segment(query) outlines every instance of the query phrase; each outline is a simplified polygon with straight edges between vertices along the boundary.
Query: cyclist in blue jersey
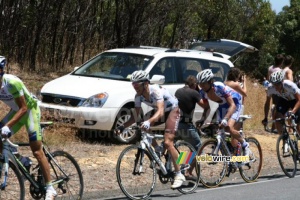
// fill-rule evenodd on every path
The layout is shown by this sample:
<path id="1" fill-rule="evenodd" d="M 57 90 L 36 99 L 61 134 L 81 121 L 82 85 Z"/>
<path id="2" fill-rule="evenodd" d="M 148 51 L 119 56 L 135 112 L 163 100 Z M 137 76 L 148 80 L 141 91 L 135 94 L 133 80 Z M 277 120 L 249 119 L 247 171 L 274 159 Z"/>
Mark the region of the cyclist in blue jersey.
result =
<path id="1" fill-rule="evenodd" d="M 57 194 L 51 183 L 50 170 L 48 162 L 46 157 L 42 149 L 42 134 L 40 124 L 40 110 L 36 99 L 30 94 L 22 81 L 17 77 L 9 74 L 5 74 L 4 70 L 6 63 L 6 58 L 0 55 L 0 100 L 10 107 L 11 109 L 7 115 L 0 121 L 0 125 L 2 137 L 9 137 L 18 131 L 21 127 L 25 125 L 29 138 L 30 147 L 42 170 L 46 185 L 46 195 L 45 200 L 53 200 L 57 195 Z M 2 151 L 2 143 L 0 143 L 0 151 Z"/>
<path id="2" fill-rule="evenodd" d="M 132 85 L 136 92 L 135 99 L 135 113 L 131 113 L 130 119 L 121 126 L 117 127 L 116 133 L 118 134 L 124 130 L 127 127 L 131 125 L 137 121 L 136 116 L 139 116 L 141 111 L 141 103 L 144 103 L 154 109 L 154 114 L 148 119 L 147 119 L 141 123 L 141 127 L 146 130 L 149 130 L 151 126 L 154 126 L 160 124 L 165 123 L 164 142 L 164 146 L 171 154 L 174 167 L 176 172 L 175 176 L 174 181 L 171 187 L 174 189 L 180 187 L 185 180 L 185 176 L 180 172 L 180 166 L 175 163 L 178 157 L 178 153 L 174 146 L 174 141 L 175 135 L 177 130 L 180 117 L 180 112 L 178 106 L 178 100 L 173 96 L 164 88 L 158 85 L 150 85 L 150 81 L 149 76 L 146 72 L 142 70 L 134 71 L 131 77 Z M 153 145 L 157 152 L 157 147 L 159 147 L 155 141 L 153 141 Z"/>
<path id="3" fill-rule="evenodd" d="M 208 104 L 208 100 L 210 100 L 219 103 L 218 112 L 218 121 L 222 121 L 221 122 L 220 126 L 225 128 L 225 131 L 229 132 L 232 138 L 234 138 L 240 142 L 244 150 L 244 156 L 249 156 L 250 152 L 249 143 L 245 141 L 244 136 L 240 135 L 239 131 L 234 128 L 235 123 L 238 121 L 242 107 L 242 96 L 237 92 L 228 86 L 221 82 L 214 82 L 213 79 L 214 75 L 210 69 L 205 69 L 197 74 L 197 78 L 200 88 L 200 94 L 203 100 Z M 232 145 L 236 148 L 236 143 Z"/>

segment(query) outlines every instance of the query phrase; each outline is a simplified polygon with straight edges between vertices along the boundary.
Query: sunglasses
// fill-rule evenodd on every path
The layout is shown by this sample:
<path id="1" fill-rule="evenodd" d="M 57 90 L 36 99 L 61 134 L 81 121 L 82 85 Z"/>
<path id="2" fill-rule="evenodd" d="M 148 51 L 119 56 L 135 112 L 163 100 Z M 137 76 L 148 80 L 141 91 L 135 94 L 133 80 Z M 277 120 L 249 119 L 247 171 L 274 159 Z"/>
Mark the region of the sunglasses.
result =
<path id="1" fill-rule="evenodd" d="M 278 86 L 282 84 L 281 82 L 276 82 L 278 83 L 274 83 L 272 84 Z"/>
<path id="2" fill-rule="evenodd" d="M 143 83 L 144 82 L 132 82 L 132 86 L 136 88 L 137 87 L 141 86 Z"/>

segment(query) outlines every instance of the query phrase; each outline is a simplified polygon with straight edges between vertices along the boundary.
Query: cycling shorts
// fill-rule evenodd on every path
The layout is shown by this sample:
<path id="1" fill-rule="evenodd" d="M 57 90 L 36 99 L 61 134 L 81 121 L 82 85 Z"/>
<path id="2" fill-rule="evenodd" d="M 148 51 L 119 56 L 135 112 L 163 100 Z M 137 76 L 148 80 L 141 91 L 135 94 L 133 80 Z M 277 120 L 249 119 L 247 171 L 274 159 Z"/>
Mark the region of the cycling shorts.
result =
<path id="1" fill-rule="evenodd" d="M 288 109 L 293 109 L 295 105 L 297 102 L 297 100 L 296 99 L 292 100 L 289 100 L 289 101 L 283 98 L 280 98 L 279 96 L 278 100 L 278 104 L 276 106 L 276 111 L 284 115 L 285 115 L 286 112 L 290 110 Z M 299 108 L 295 114 L 295 122 L 298 123 L 299 123 L 300 119 L 299 116 L 300 118 L 300 110 Z"/>
<path id="2" fill-rule="evenodd" d="M 40 119 L 41 115 L 40 114 L 40 110 L 39 105 L 28 110 L 27 111 L 27 112 L 16 124 L 11 127 L 12 135 L 19 131 L 22 126 L 25 125 L 29 137 L 29 141 L 41 141 L 42 139 L 42 134 L 40 124 Z M 11 110 L 10 111 L 1 121 L 1 125 L 0 126 L 3 127 L 8 121 L 12 119 L 17 112 L 18 111 Z"/>
<path id="3" fill-rule="evenodd" d="M 235 112 L 232 114 L 231 119 L 236 120 L 234 121 L 238 121 L 239 117 L 241 114 L 243 108 L 242 105 L 240 96 L 234 96 L 233 94 L 232 98 L 235 104 L 236 108 Z M 218 121 L 221 121 L 225 116 L 228 111 L 229 107 L 229 105 L 228 103 L 224 103 L 226 104 L 219 105 L 217 112 L 218 112 Z"/>

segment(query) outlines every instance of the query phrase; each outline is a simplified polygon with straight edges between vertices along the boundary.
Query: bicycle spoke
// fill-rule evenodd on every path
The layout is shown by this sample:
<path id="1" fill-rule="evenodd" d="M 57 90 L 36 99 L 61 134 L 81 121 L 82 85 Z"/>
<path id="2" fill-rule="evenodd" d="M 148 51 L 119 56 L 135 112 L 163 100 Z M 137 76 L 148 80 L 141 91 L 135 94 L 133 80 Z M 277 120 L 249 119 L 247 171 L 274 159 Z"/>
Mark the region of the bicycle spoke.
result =
<path id="1" fill-rule="evenodd" d="M 60 170 L 56 165 L 53 160 L 50 160 L 50 165 L 53 167 L 50 167 L 50 173 L 52 182 L 58 181 L 59 183 L 53 185 L 56 190 L 58 194 L 58 195 L 56 199 L 81 199 L 83 194 L 83 179 L 81 171 L 78 164 L 77 163 L 73 157 L 65 152 L 59 151 L 57 151 L 52 154 L 56 163 L 60 166 L 63 171 Z M 67 176 L 64 175 L 66 174 Z"/>
<path id="2" fill-rule="evenodd" d="M 136 145 L 132 145 L 123 150 L 118 159 L 116 168 L 117 180 L 120 187 L 123 192 L 128 198 L 133 199 L 144 199 L 148 198 L 151 194 L 154 188 L 156 181 L 156 169 L 147 150 L 142 153 L 138 153 L 138 148 Z"/>
<path id="3" fill-rule="evenodd" d="M 203 185 L 210 188 L 211 187 L 217 187 L 224 179 L 225 178 L 227 165 L 225 161 L 223 162 L 213 162 L 208 160 L 204 160 L 200 162 L 200 180 Z M 210 139 L 206 141 L 205 141 L 202 145 L 198 152 L 198 156 L 200 156 L 204 159 L 214 155 L 216 155 L 212 153 L 214 152 L 217 145 L 217 141 L 214 139 Z M 219 150 L 219 155 L 221 155 L 221 153 Z"/>
<path id="4" fill-rule="evenodd" d="M 276 147 L 278 160 L 281 167 L 286 176 L 290 177 L 291 178 L 295 176 L 297 169 L 297 164 L 296 155 L 294 155 L 293 149 L 291 145 L 286 138 L 286 136 L 282 135 L 278 138 Z"/>
<path id="5" fill-rule="evenodd" d="M 242 163 L 240 168 L 239 168 L 242 179 L 247 182 L 252 182 L 256 180 L 258 177 L 261 171 L 263 159 L 262 150 L 259 142 L 255 138 L 251 137 L 247 138 L 246 137 L 246 141 L 249 143 L 250 149 L 249 162 Z"/>
<path id="6" fill-rule="evenodd" d="M 196 161 L 196 157 L 194 157 L 193 161 L 191 164 L 191 166 L 187 166 L 184 164 L 180 165 L 182 169 L 186 168 L 188 169 L 182 170 L 182 174 L 188 175 L 187 174 L 187 173 L 190 175 L 184 177 L 186 177 L 186 182 L 185 180 L 180 188 L 178 188 L 178 191 L 184 194 L 188 194 L 194 192 L 198 187 L 198 186 L 200 179 L 199 173 L 200 167 L 198 163 Z M 178 141 L 175 146 L 176 146 L 176 149 L 180 152 L 187 152 L 185 153 L 195 152 L 195 150 L 192 145 L 184 141 Z"/>

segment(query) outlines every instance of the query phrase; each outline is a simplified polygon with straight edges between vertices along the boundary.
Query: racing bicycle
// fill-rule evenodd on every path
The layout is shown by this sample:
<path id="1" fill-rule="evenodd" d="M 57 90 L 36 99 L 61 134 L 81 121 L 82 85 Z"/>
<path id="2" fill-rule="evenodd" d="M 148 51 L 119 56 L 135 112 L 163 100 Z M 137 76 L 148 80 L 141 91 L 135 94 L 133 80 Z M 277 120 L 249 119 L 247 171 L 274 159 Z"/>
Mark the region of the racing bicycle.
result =
<path id="1" fill-rule="evenodd" d="M 25 188 L 24 179 L 28 180 L 30 184 L 29 192 L 32 199 L 44 199 L 46 191 L 44 178 L 43 177 L 41 168 L 38 164 L 35 166 L 31 166 L 31 169 L 24 165 L 18 157 L 15 151 L 19 146 L 29 147 L 29 143 L 24 143 L 14 144 L 7 138 L 1 138 L 3 149 L 0 161 L 0 199 L 15 200 L 25 200 Z M 52 184 L 58 194 L 56 199 L 82 199 L 84 184 L 81 170 L 75 159 L 69 154 L 67 152 L 61 151 L 50 152 L 44 141 L 43 142 L 43 150 L 49 163 Z M 52 122 L 41 122 L 42 133 L 46 127 L 52 124 Z"/>
<path id="2" fill-rule="evenodd" d="M 122 151 L 117 161 L 116 170 L 117 181 L 124 195 L 131 199 L 148 199 L 152 193 L 155 187 L 157 174 L 161 183 L 166 184 L 173 181 L 175 174 L 170 153 L 166 151 L 160 156 L 155 153 L 154 149 L 151 147 L 152 139 L 162 139 L 164 135 L 154 134 L 150 134 L 142 130 L 137 126 L 131 128 L 136 130 L 139 140 L 136 144 L 129 146 Z M 186 177 L 186 180 L 181 187 L 177 188 L 178 191 L 184 194 L 192 193 L 197 189 L 199 181 L 199 165 L 197 164 L 193 171 L 192 176 Z M 176 141 L 174 145 L 179 154 L 185 152 L 188 154 L 193 153 L 196 155 L 196 151 L 192 145 L 184 141 Z M 181 171 L 183 175 L 190 167 L 190 164 L 185 163 L 181 165 Z M 194 159 L 191 159 L 189 163 L 192 163 Z"/>
<path id="3" fill-rule="evenodd" d="M 297 124 L 295 123 L 295 119 L 292 118 L 291 121 L 290 125 L 287 124 L 289 124 L 288 120 L 290 119 L 286 117 L 287 118 L 279 118 L 272 121 L 273 122 L 278 122 L 282 124 L 283 133 L 279 136 L 277 140 L 276 147 L 277 155 L 279 163 L 285 175 L 291 178 L 294 177 L 297 171 L 297 161 L 299 161 L 300 163 L 299 154 L 298 143 L 300 136 L 296 128 Z M 289 129 L 292 129 L 292 133 L 289 133 Z"/>
<path id="4" fill-rule="evenodd" d="M 246 157 L 236 157 L 243 154 L 243 149 L 241 148 L 238 150 L 234 149 L 231 143 L 230 133 L 225 133 L 223 129 L 219 129 L 219 122 L 212 122 L 205 125 L 209 125 L 204 129 L 199 132 L 203 133 L 209 138 L 203 143 L 198 151 L 198 155 L 201 167 L 200 170 L 200 180 L 203 185 L 209 188 L 219 186 L 225 178 L 225 177 L 229 177 L 231 173 L 235 173 L 238 169 L 241 176 L 245 182 L 251 182 L 255 181 L 258 177 L 261 171 L 263 158 L 261 146 L 259 142 L 256 138 L 252 137 L 245 137 L 245 140 L 249 143 L 250 147 L 250 152 L 249 159 L 243 159 Z M 242 115 L 239 119 L 240 124 L 241 122 L 240 134 L 244 135 L 243 130 L 243 124 L 245 120 L 252 117 L 247 115 Z M 204 122 L 198 122 L 197 127 L 202 126 Z M 240 151 L 237 156 L 237 151 Z"/>

